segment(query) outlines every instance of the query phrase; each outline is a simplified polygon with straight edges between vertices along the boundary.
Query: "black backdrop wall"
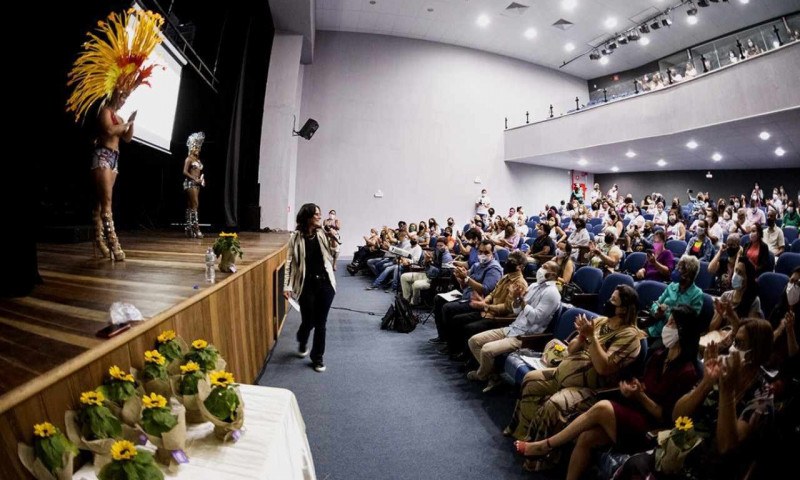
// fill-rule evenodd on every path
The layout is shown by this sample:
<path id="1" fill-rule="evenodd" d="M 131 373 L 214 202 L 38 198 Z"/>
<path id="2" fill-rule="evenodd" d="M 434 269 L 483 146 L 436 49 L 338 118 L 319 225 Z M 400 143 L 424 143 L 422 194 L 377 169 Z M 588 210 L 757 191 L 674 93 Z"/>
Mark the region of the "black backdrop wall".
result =
<path id="1" fill-rule="evenodd" d="M 615 182 L 622 194 L 631 193 L 635 198 L 640 200 L 647 194 L 658 192 L 668 199 L 678 196 L 685 203 L 687 189 L 691 188 L 696 192 L 709 192 L 714 199 L 727 198 L 732 194 L 749 194 L 753 187 L 754 182 L 758 181 L 765 194 L 771 194 L 773 187 L 783 185 L 789 195 L 796 200 L 800 186 L 800 167 L 792 169 L 728 170 L 712 171 L 713 179 L 706 178 L 706 171 L 669 171 L 622 173 L 618 174 L 595 174 L 595 182 L 600 184 L 602 191 L 607 191 Z"/>

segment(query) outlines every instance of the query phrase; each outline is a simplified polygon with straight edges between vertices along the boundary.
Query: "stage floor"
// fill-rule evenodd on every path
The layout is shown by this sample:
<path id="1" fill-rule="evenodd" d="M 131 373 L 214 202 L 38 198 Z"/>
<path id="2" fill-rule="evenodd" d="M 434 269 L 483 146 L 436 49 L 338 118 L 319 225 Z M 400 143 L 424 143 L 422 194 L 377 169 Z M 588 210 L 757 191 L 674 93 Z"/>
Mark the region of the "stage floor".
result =
<path id="1" fill-rule="evenodd" d="M 204 282 L 204 253 L 217 236 L 209 233 L 204 239 L 188 239 L 176 232 L 120 232 L 120 239 L 127 258 L 122 263 L 96 257 L 91 243 L 59 244 L 39 243 L 38 248 L 39 271 L 44 283 L 37 286 L 30 296 L 14 299 L 0 299 L 0 396 L 72 358 L 104 342 L 95 334 L 110 321 L 109 308 L 113 302 L 120 301 L 134 304 L 145 318 L 152 317 L 197 294 L 211 285 Z M 285 245 L 289 237 L 288 233 L 258 233 L 244 232 L 239 234 L 244 256 L 236 265 L 245 266 L 271 254 Z M 232 275 L 216 271 L 217 281 Z"/>

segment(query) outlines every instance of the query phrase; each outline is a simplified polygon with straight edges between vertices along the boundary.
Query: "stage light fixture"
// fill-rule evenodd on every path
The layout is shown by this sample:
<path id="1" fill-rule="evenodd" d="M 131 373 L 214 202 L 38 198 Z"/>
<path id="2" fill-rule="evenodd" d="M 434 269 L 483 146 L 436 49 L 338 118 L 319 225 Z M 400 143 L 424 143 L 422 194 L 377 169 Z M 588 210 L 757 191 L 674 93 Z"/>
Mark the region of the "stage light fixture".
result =
<path id="1" fill-rule="evenodd" d="M 649 25 L 645 24 L 639 26 L 639 31 L 643 34 L 645 34 L 650 33 L 650 29 Z"/>
<path id="2" fill-rule="evenodd" d="M 706 178 L 710 179 L 714 177 L 713 176 L 711 172 L 709 170 L 706 175 Z"/>
<path id="3" fill-rule="evenodd" d="M 621 45 L 625 45 L 629 43 L 627 42 L 629 41 L 627 36 L 623 34 L 617 37 L 617 43 Z"/>
<path id="4" fill-rule="evenodd" d="M 709 5 L 711 4 L 707 1 L 709 0 L 698 0 L 697 4 L 698 6 L 703 8 L 711 6 Z"/>
<path id="5" fill-rule="evenodd" d="M 606 55 L 607 56 L 612 54 L 614 50 L 610 50 L 606 45 L 601 51 L 602 55 Z"/>
<path id="6" fill-rule="evenodd" d="M 612 51 L 616 49 L 618 46 L 616 42 L 615 41 L 611 41 L 608 45 L 608 49 L 612 50 Z"/>
<path id="7" fill-rule="evenodd" d="M 629 41 L 633 42 L 638 41 L 641 39 L 641 35 L 638 31 L 638 30 L 635 29 L 628 33 L 627 37 Z"/>
<path id="8" fill-rule="evenodd" d="M 687 11 L 687 15 L 691 16 L 695 16 L 698 14 L 698 10 L 696 6 L 692 3 L 688 4 L 690 5 Z"/>
<path id="9" fill-rule="evenodd" d="M 661 20 L 661 24 L 665 27 L 670 27 L 672 24 L 673 23 L 671 19 L 669 18 L 665 18 Z"/>
<path id="10" fill-rule="evenodd" d="M 589 56 L 591 60 L 598 60 L 601 58 L 601 54 L 597 51 L 592 51 Z"/>
<path id="11" fill-rule="evenodd" d="M 656 30 L 661 28 L 661 24 L 659 22 L 657 18 L 653 23 L 650 24 L 650 28 L 653 30 Z"/>

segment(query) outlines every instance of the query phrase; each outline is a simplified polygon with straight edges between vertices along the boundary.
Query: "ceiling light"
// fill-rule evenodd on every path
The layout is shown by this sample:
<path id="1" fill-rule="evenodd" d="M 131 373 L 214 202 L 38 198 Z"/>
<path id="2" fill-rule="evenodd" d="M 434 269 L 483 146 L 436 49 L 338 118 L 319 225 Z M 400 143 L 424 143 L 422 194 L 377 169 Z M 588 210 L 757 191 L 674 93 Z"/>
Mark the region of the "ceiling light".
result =
<path id="1" fill-rule="evenodd" d="M 639 26 L 639 31 L 643 34 L 651 33 L 650 32 L 650 27 L 646 24 L 644 24 Z"/>
<path id="2" fill-rule="evenodd" d="M 531 39 L 535 38 L 537 35 L 537 31 L 533 28 L 527 28 L 529 29 L 525 30 L 524 35 L 526 38 Z"/>
<path id="3" fill-rule="evenodd" d="M 713 176 L 711 172 L 709 170 L 706 175 L 706 178 L 710 179 L 714 177 Z"/>
<path id="4" fill-rule="evenodd" d="M 646 46 L 650 44 L 650 38 L 648 37 L 642 37 L 639 43 L 644 46 Z"/>
<path id="5" fill-rule="evenodd" d="M 690 140 L 686 145 L 689 149 L 693 149 L 697 148 L 698 144 L 694 140 Z"/>
<path id="6" fill-rule="evenodd" d="M 696 25 L 698 22 L 698 17 L 696 16 L 689 16 L 687 19 L 687 23 L 690 25 Z"/>
<path id="7" fill-rule="evenodd" d="M 484 14 L 483 14 L 478 17 L 478 18 L 476 22 L 478 26 L 483 27 L 487 27 L 491 22 L 491 21 L 488 15 Z"/>
<path id="8" fill-rule="evenodd" d="M 721 159 L 723 158 L 721 154 L 717 152 L 715 152 L 712 156 L 711 158 L 716 162 L 723 160 Z"/>
<path id="9" fill-rule="evenodd" d="M 631 150 L 628 150 L 625 155 L 629 158 L 632 158 L 636 156 L 636 153 Z"/>
<path id="10" fill-rule="evenodd" d="M 598 51 L 594 51 L 590 53 L 589 56 L 591 60 L 599 60 L 601 59 L 601 55 Z"/>
<path id="11" fill-rule="evenodd" d="M 573 43 L 569 42 L 564 47 L 567 52 L 570 52 L 574 50 L 575 49 L 575 45 Z"/>
<path id="12" fill-rule="evenodd" d="M 609 62 L 609 58 L 606 56 L 604 56 L 600 58 L 599 63 L 602 65 L 607 65 Z"/>
<path id="13" fill-rule="evenodd" d="M 660 159 L 657 161 L 657 165 L 660 167 L 663 167 L 667 165 L 667 163 L 664 159 Z"/>
<path id="14" fill-rule="evenodd" d="M 618 172 L 619 170 L 620 169 L 616 166 L 613 166 L 611 169 L 612 172 Z"/>
<path id="15" fill-rule="evenodd" d="M 588 161 L 586 159 L 582 158 L 580 159 L 579 159 L 578 163 L 580 166 L 584 166 L 588 164 Z"/>
<path id="16" fill-rule="evenodd" d="M 611 29 L 617 26 L 618 22 L 617 19 L 613 17 L 610 17 L 606 19 L 604 23 L 605 27 Z"/>
<path id="17" fill-rule="evenodd" d="M 766 141 L 767 140 L 771 137 L 771 135 L 770 133 L 766 131 L 762 131 L 759 135 L 759 138 Z"/>
<path id="18" fill-rule="evenodd" d="M 785 150 L 780 147 L 778 147 L 774 152 L 778 157 L 782 156 L 785 154 Z"/>
<path id="19" fill-rule="evenodd" d="M 740 3 L 744 4 L 748 4 L 749 2 L 749 0 L 739 0 L 740 2 Z"/>
<path id="20" fill-rule="evenodd" d="M 566 10 L 570 10 L 574 9 L 577 5 L 577 0 L 562 0 L 561 4 L 562 8 Z"/>

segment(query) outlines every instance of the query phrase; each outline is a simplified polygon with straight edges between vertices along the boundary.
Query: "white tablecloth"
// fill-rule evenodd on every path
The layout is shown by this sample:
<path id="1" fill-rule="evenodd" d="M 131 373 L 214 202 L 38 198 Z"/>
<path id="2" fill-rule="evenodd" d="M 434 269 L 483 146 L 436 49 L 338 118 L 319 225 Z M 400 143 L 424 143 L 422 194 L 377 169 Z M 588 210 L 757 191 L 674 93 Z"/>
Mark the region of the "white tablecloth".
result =
<path id="1" fill-rule="evenodd" d="M 262 480 L 316 480 L 312 456 L 306 435 L 305 426 L 294 394 L 290 390 L 242 384 L 241 391 L 245 406 L 245 419 L 243 435 L 238 442 L 223 444 L 212 435 L 213 426 L 209 423 L 189 426 L 186 452 L 190 462 L 180 466 L 176 474 L 165 473 L 166 479 L 202 480 L 206 479 L 221 480 L 257 479 Z M 92 465 L 87 465 L 74 474 L 74 480 L 97 480 L 97 472 Z"/>

